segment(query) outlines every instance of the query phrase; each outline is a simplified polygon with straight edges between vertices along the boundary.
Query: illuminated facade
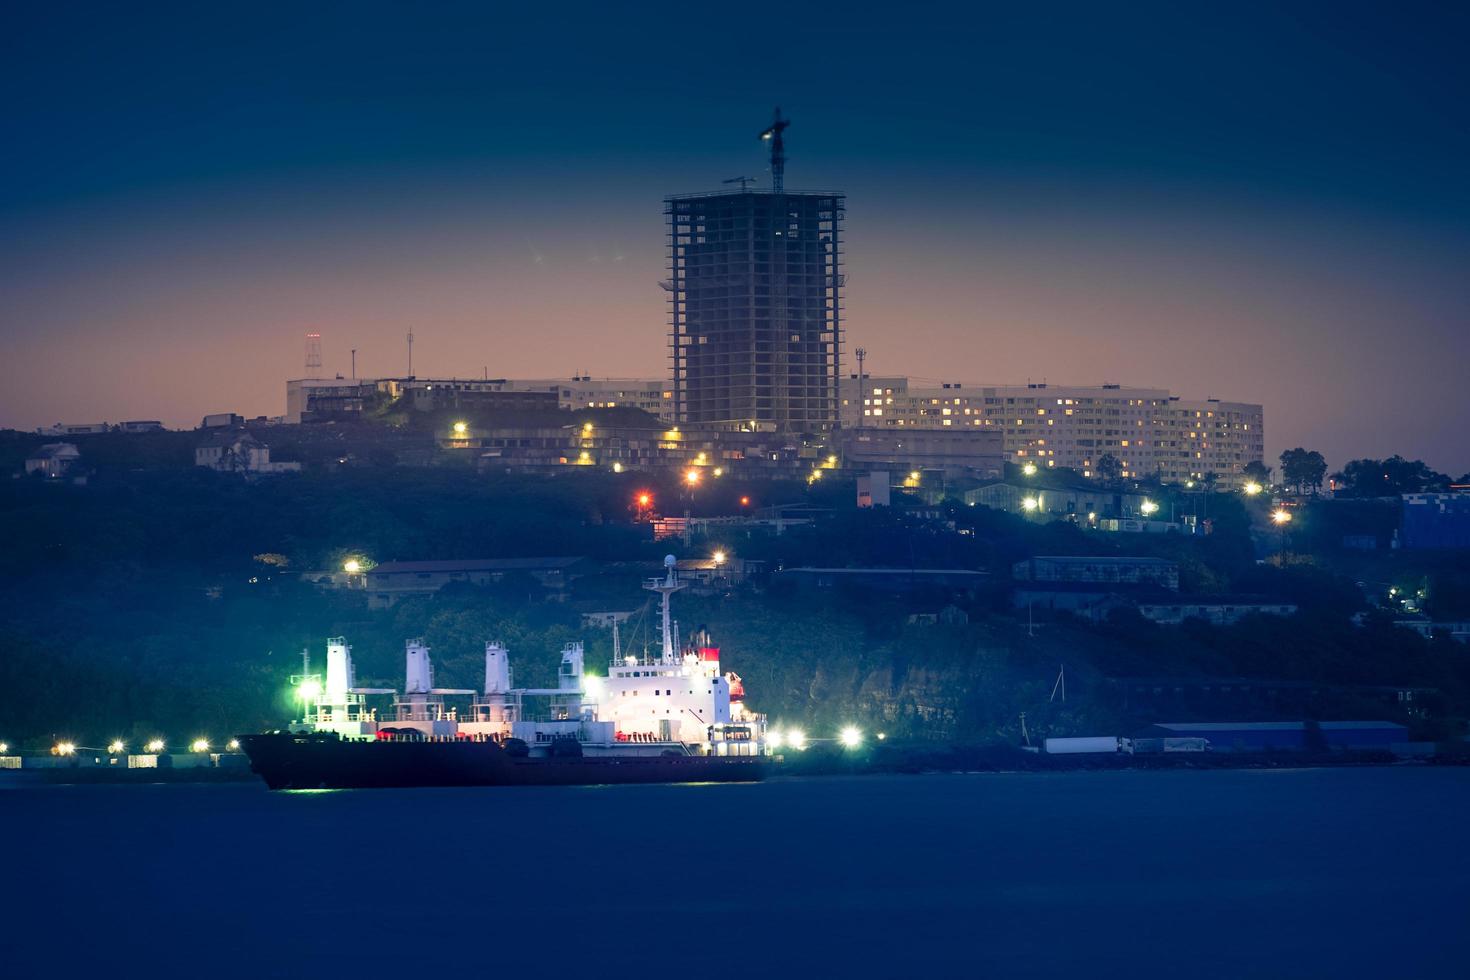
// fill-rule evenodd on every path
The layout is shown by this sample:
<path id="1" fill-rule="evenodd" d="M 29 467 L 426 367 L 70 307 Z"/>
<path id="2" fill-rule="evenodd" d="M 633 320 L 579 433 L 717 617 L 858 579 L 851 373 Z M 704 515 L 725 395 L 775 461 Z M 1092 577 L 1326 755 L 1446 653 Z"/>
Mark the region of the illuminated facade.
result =
<path id="1" fill-rule="evenodd" d="M 907 377 L 865 375 L 861 386 L 855 375 L 843 379 L 839 393 L 843 426 L 915 429 L 978 428 L 1001 432 L 1006 459 L 1012 463 L 1071 468 L 1088 477 L 1097 477 L 1098 460 L 1109 454 L 1119 461 L 1122 477 L 1184 482 L 1212 473 L 1224 481 L 1236 480 L 1247 463 L 1264 460 L 1263 406 L 1212 399 L 1192 401 L 1172 396 L 1168 390 L 1114 385 L 1088 386 L 986 386 L 950 384 L 922 388 L 911 386 Z"/>

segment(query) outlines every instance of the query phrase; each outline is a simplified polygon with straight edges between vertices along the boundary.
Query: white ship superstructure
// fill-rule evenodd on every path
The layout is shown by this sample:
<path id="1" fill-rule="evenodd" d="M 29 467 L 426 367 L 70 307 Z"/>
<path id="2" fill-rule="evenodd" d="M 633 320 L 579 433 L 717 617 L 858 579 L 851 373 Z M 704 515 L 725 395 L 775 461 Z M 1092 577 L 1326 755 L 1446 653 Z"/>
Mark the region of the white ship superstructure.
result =
<path id="1" fill-rule="evenodd" d="M 534 754 L 569 750 L 572 743 L 579 754 L 655 755 L 766 755 L 765 718 L 746 709 L 739 676 L 721 671 L 719 652 L 703 629 L 697 630 L 687 646 L 680 645 L 677 625 L 671 618 L 670 597 L 681 588 L 673 556 L 668 556 L 664 575 L 647 581 L 643 587 L 660 595 L 661 648 L 657 656 L 624 655 L 614 634 L 614 658 L 605 677 L 587 674 L 583 644 L 574 641 L 564 647 L 555 688 L 515 688 L 507 648 L 498 640 L 486 643 L 483 692 L 435 687 L 430 649 L 420 638 L 407 641 L 404 691 L 356 687 L 350 648 L 342 637 L 329 639 L 325 685 L 308 676 L 300 688 L 309 705 L 303 728 L 355 739 L 408 738 L 522 740 Z M 392 719 L 381 719 L 366 703 L 370 695 L 393 695 Z M 470 697 L 463 709 L 451 700 Z"/>

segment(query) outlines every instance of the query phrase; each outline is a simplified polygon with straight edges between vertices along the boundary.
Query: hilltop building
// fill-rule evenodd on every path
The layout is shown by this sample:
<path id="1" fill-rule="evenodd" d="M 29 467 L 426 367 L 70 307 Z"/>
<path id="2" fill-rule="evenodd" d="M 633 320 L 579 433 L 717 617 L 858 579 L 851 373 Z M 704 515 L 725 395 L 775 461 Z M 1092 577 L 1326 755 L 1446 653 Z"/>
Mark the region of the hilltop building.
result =
<path id="1" fill-rule="evenodd" d="M 81 455 L 77 445 L 62 442 L 45 444 L 25 460 L 24 470 L 27 475 L 37 474 L 48 479 L 58 479 L 68 474 L 80 463 Z"/>
<path id="2" fill-rule="evenodd" d="M 841 417 L 844 428 L 915 429 L 980 429 L 1001 432 L 1006 460 L 1020 464 L 1031 462 L 1042 468 L 1068 467 L 1087 477 L 1098 476 L 1098 461 L 1106 454 L 1118 460 L 1123 478 L 1158 478 L 1166 482 L 1197 480 L 1212 472 L 1225 482 L 1238 480 L 1246 464 L 1264 459 L 1263 406 L 1212 399 L 1184 400 L 1165 389 L 1124 387 L 1119 385 L 1071 386 L 1032 384 L 1021 386 L 986 386 L 948 383 L 932 387 L 913 386 L 907 376 L 847 376 L 840 384 Z"/>
<path id="3" fill-rule="evenodd" d="M 301 470 L 300 462 L 271 462 L 269 447 L 247 432 L 239 431 L 220 432 L 195 450 L 195 465 L 225 473 L 236 473 L 248 476 L 274 475 Z"/>
<path id="4" fill-rule="evenodd" d="M 456 408 L 468 410 L 530 410 L 634 407 L 661 417 L 673 418 L 673 389 L 660 379 L 595 378 L 579 376 L 568 379 L 497 379 L 423 378 L 296 379 L 286 381 L 286 422 L 290 424 L 357 417 L 377 400 L 405 398 L 416 411 Z"/>

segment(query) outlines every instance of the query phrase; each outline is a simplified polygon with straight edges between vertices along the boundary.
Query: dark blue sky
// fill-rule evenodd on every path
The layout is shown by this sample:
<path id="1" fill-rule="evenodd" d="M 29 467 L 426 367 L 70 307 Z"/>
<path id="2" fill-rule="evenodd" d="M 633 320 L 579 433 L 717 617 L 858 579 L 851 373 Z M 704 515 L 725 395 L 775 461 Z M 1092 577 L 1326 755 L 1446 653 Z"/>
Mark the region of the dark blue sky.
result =
<path id="1" fill-rule="evenodd" d="M 765 172 L 758 132 L 776 103 L 790 114 L 788 186 L 840 189 L 849 194 L 849 339 L 870 349 L 872 370 L 969 381 L 1121 382 L 1266 403 L 1270 450 L 1306 442 L 1334 457 L 1405 451 L 1447 469 L 1470 470 L 1470 415 L 1460 379 L 1467 359 L 1467 50 L 1467 5 L 901 5 L 436 7 L 418 4 L 140 8 L 59 4 L 10 9 L 0 45 L 6 136 L 0 140 L 0 314 L 11 355 L 0 369 L 0 425 L 154 416 L 185 424 L 207 411 L 281 412 L 283 378 L 300 373 L 300 334 L 320 329 L 331 369 L 346 370 L 346 348 L 358 346 L 362 373 L 401 370 L 401 333 L 414 326 L 420 374 L 659 374 L 663 349 L 661 196 Z"/>

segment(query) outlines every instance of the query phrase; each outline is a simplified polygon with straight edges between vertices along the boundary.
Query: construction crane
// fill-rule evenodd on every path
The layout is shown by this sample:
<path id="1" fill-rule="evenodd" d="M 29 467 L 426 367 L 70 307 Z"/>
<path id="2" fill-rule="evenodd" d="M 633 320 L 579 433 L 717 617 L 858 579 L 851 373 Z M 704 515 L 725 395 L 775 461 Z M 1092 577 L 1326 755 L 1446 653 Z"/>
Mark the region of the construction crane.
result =
<path id="1" fill-rule="evenodd" d="M 730 184 L 739 183 L 741 188 L 742 193 L 748 190 L 748 184 L 753 183 L 755 178 L 741 176 L 728 179 L 722 181 L 723 184 Z"/>
<path id="2" fill-rule="evenodd" d="M 771 168 L 773 193 L 780 194 L 784 192 L 784 169 L 785 157 L 782 133 L 791 122 L 782 118 L 780 108 L 776 107 L 772 125 L 760 133 L 760 139 L 770 141 L 771 145 Z"/>

